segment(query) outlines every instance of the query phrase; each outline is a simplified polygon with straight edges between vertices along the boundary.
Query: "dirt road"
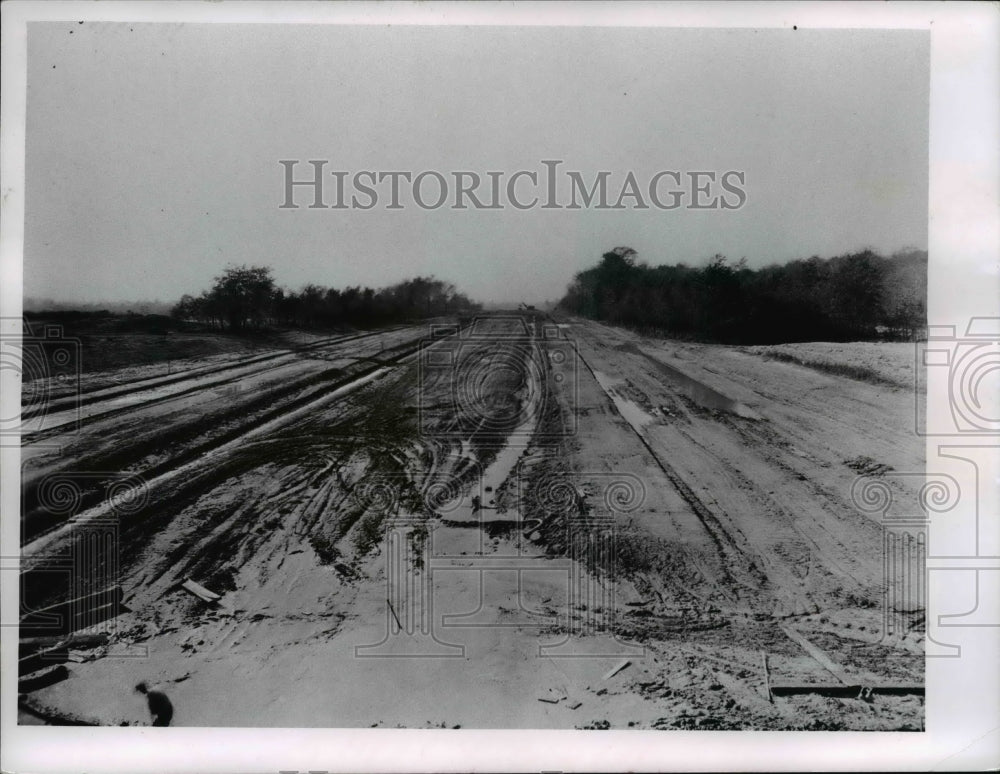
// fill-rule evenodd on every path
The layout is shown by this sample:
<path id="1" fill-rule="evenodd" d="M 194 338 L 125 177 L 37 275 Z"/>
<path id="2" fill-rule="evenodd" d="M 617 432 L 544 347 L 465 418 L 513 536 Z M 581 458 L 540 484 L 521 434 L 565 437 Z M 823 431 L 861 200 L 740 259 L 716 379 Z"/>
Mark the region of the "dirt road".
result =
<path id="1" fill-rule="evenodd" d="M 317 348 L 325 359 L 252 362 L 195 383 L 152 384 L 128 394 L 129 407 L 94 401 L 90 418 L 59 455 L 43 451 L 44 432 L 27 448 L 29 554 L 46 555 L 71 545 L 96 513 L 117 513 L 104 497 L 111 475 L 90 487 L 71 510 L 55 513 L 38 491 L 48 475 L 94 469 L 142 473 L 144 497 L 116 514 L 113 558 L 125 600 L 120 615 L 99 625 L 111 634 L 106 646 L 73 649 L 72 678 L 29 693 L 24 702 L 44 713 L 105 724 L 148 723 L 136 682 L 158 683 L 174 702 L 176 725 L 582 728 L 783 728 L 920 729 L 923 717 L 922 610 L 892 610 L 894 629 L 886 634 L 881 526 L 854 505 L 850 495 L 860 472 L 922 470 L 920 448 L 909 431 L 913 399 L 905 390 L 824 373 L 738 349 L 665 342 L 578 320 L 553 321 L 527 313 L 479 318 L 466 332 L 414 347 L 422 331 L 411 328 Z M 207 602 L 181 585 L 190 579 L 222 598 Z M 832 684 L 840 690 L 791 691 L 795 686 Z"/>
<path id="2" fill-rule="evenodd" d="M 384 332 L 341 337 L 291 352 L 274 353 L 188 371 L 178 376 L 153 378 L 83 394 L 79 400 L 55 400 L 52 411 L 28 420 L 22 448 L 23 540 L 29 542 L 65 520 L 65 512 L 98 504 L 107 497 L 108 486 L 123 481 L 138 486 L 199 456 L 227 441 L 241 437 L 250 428 L 279 417 L 382 366 L 389 365 L 414 352 L 426 329 L 421 325 Z"/>

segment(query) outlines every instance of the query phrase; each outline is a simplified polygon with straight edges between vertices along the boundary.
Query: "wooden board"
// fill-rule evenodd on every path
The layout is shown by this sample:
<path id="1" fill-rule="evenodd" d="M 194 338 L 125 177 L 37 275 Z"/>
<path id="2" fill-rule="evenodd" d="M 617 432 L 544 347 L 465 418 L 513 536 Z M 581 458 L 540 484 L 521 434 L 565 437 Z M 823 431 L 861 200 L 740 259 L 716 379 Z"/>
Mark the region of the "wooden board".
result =
<path id="1" fill-rule="evenodd" d="M 816 694 L 834 697 L 847 698 L 860 698 L 863 691 L 875 694 L 890 695 L 925 695 L 925 687 L 920 684 L 892 684 L 863 686 L 858 684 L 850 685 L 839 683 L 815 684 L 777 684 L 771 683 L 770 690 L 774 696 L 782 696 L 808 694 Z"/>
<path id="2" fill-rule="evenodd" d="M 821 650 L 800 634 L 789 627 L 783 625 L 781 629 L 788 637 L 797 643 L 816 661 L 825 669 L 844 684 L 848 684 L 857 683 L 857 680 L 850 677 L 845 670 L 834 662 Z"/>
<path id="3" fill-rule="evenodd" d="M 204 601 L 212 603 L 221 599 L 220 595 L 216 594 L 190 579 L 186 579 L 181 585 L 181 587 Z"/>

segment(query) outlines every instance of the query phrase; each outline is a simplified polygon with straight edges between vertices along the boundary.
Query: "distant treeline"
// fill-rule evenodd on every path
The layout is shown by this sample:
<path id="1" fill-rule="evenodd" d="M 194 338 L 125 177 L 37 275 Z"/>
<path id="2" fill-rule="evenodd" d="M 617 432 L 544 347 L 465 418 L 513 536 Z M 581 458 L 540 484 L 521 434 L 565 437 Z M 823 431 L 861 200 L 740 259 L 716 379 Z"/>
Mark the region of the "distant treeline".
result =
<path id="1" fill-rule="evenodd" d="M 177 319 L 196 321 L 231 331 L 257 330 L 273 326 L 321 328 L 345 325 L 360 326 L 376 326 L 409 320 L 466 313 L 478 310 L 479 306 L 457 291 L 453 285 L 431 277 L 417 277 L 380 289 L 354 286 L 342 290 L 309 284 L 297 292 L 276 287 L 270 267 L 231 266 L 215 279 L 213 287 L 197 296 L 185 295 L 170 313 Z"/>
<path id="2" fill-rule="evenodd" d="M 117 314 L 144 315 L 168 315 L 171 308 L 171 303 L 158 300 L 148 301 L 112 301 L 80 302 L 60 301 L 48 298 L 24 297 L 22 307 L 25 313 L 48 313 L 57 312 L 94 313 L 105 316 Z"/>
<path id="3" fill-rule="evenodd" d="M 743 259 L 734 264 L 718 254 L 700 269 L 683 264 L 652 267 L 635 263 L 636 252 L 621 246 L 603 255 L 600 264 L 576 275 L 559 307 L 596 320 L 659 331 L 670 336 L 733 344 L 761 344 L 817 340 L 834 341 L 884 339 L 914 339 L 926 324 L 927 252 L 914 250 L 883 257 L 869 250 L 826 259 L 815 257 L 750 270 Z"/>
<path id="4" fill-rule="evenodd" d="M 67 334 L 76 335 L 116 335 L 138 333 L 163 335 L 171 331 L 178 330 L 182 327 L 179 322 L 164 314 L 138 314 L 130 310 L 124 314 L 107 309 L 95 310 L 77 310 L 48 309 L 40 311 L 24 310 L 23 317 L 27 324 L 35 329 L 35 336 L 43 335 L 44 325 L 51 324 L 60 325 Z"/>

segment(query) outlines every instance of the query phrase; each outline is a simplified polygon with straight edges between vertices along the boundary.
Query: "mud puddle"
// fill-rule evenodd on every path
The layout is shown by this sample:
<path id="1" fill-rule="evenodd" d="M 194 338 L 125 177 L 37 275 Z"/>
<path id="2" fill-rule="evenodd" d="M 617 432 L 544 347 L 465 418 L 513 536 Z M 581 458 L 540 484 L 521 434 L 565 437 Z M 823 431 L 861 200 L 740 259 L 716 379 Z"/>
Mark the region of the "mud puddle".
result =
<path id="1" fill-rule="evenodd" d="M 529 390 L 522 412 L 525 418 L 508 435 L 502 447 L 480 476 L 478 482 L 446 505 L 450 515 L 446 523 L 452 526 L 467 526 L 497 522 L 514 525 L 521 522 L 521 514 L 498 513 L 496 509 L 496 499 L 499 489 L 511 476 L 520 459 L 527 449 L 539 423 L 540 396 L 536 390 Z M 475 508 L 473 499 L 479 497 L 479 508 Z M 469 445 L 467 440 L 462 440 L 463 450 Z"/>
<path id="2" fill-rule="evenodd" d="M 622 417 L 639 433 L 648 425 L 656 421 L 655 417 L 648 413 L 632 400 L 624 397 L 616 390 L 616 386 L 624 384 L 626 380 L 620 379 L 615 379 L 599 371 L 591 369 L 593 374 L 598 383 L 615 405 Z"/>
<path id="3" fill-rule="evenodd" d="M 632 344 L 627 344 L 617 347 L 623 351 L 642 356 L 657 368 L 659 372 L 665 376 L 685 395 L 693 401 L 707 409 L 727 412 L 750 420 L 762 420 L 761 416 L 748 406 L 714 389 Z"/>

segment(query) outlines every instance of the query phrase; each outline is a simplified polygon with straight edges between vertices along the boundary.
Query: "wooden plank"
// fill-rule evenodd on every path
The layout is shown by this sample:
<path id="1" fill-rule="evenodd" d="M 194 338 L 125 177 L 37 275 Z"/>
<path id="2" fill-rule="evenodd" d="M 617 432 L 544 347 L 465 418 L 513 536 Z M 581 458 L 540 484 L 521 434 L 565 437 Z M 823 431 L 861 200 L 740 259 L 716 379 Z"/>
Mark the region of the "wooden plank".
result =
<path id="1" fill-rule="evenodd" d="M 537 698 L 539 701 L 552 704 L 557 704 L 567 698 L 566 690 L 549 687 L 545 693 Z"/>
<path id="2" fill-rule="evenodd" d="M 840 683 L 812 684 L 785 684 L 777 683 L 771 684 L 770 689 L 774 696 L 782 696 L 808 694 L 818 694 L 828 696 L 846 698 L 860 698 L 864 692 L 885 695 L 925 695 L 925 687 L 920 684 L 891 684 L 864 686 L 859 684 L 852 685 Z"/>
<path id="3" fill-rule="evenodd" d="M 788 637 L 797 643 L 816 661 L 825 669 L 844 684 L 848 684 L 857 683 L 844 670 L 844 669 L 831 660 L 823 651 L 807 640 L 800 634 L 789 627 L 783 625 L 781 629 Z"/>
<path id="4" fill-rule="evenodd" d="M 614 676 L 632 664 L 631 660 L 626 659 L 618 664 L 606 673 L 602 678 L 602 680 L 607 680 Z"/>
<path id="5" fill-rule="evenodd" d="M 773 695 L 771 689 L 770 676 L 769 672 L 768 659 L 766 651 L 762 651 L 762 658 L 765 681 L 765 685 L 768 701 L 773 704 Z"/>
<path id="6" fill-rule="evenodd" d="M 187 579 L 180 586 L 190 593 L 206 602 L 213 603 L 221 599 L 221 596 L 209 590 L 191 579 Z"/>

